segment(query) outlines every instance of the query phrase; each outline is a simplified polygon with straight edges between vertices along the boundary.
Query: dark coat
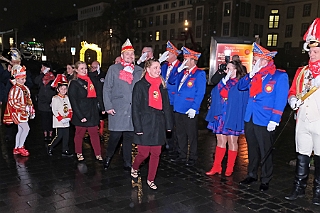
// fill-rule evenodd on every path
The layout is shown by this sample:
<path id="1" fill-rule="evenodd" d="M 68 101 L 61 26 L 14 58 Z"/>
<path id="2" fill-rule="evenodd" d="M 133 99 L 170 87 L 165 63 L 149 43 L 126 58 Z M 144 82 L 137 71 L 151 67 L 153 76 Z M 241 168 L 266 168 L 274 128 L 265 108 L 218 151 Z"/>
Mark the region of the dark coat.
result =
<path id="1" fill-rule="evenodd" d="M 133 90 L 132 101 L 132 116 L 134 128 L 134 133 L 144 133 L 141 135 L 134 134 L 134 143 L 146 146 L 157 146 L 164 145 L 166 140 L 166 130 L 172 130 L 173 126 L 173 120 L 167 90 L 163 88 L 162 83 L 160 86 L 160 90 L 162 98 L 162 102 L 163 110 L 158 110 L 153 108 L 149 106 L 148 101 L 149 97 L 148 92 L 150 87 L 150 83 L 144 78 L 136 83 Z"/>
<path id="2" fill-rule="evenodd" d="M 34 81 L 37 86 L 38 86 L 39 90 L 38 97 L 37 96 L 38 106 L 38 110 L 43 111 L 51 112 L 52 111 L 51 106 L 52 98 L 56 93 L 55 89 L 51 87 L 53 80 L 49 81 L 49 83 L 45 85 L 43 84 L 42 80 L 44 76 L 44 75 L 42 72 L 40 75 L 36 77 Z"/>
<path id="3" fill-rule="evenodd" d="M 71 105 L 73 112 L 73 116 L 70 122 L 76 126 L 90 127 L 99 125 L 99 113 L 98 102 L 101 111 L 105 111 L 103 105 L 102 96 L 102 92 L 97 87 L 98 83 L 96 79 L 90 78 L 93 84 L 96 89 L 97 98 L 87 98 L 87 82 L 83 80 L 78 78 L 71 81 L 69 87 L 68 91 L 68 95 Z M 88 121 L 83 123 L 81 121 L 84 117 Z"/>

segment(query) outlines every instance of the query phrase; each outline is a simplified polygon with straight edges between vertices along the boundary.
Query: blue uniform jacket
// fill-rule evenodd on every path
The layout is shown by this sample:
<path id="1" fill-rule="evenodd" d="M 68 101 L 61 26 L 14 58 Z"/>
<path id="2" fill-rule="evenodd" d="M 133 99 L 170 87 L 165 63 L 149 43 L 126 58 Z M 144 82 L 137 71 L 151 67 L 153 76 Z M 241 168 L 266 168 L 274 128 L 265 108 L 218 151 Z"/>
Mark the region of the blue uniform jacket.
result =
<path id="1" fill-rule="evenodd" d="M 179 85 L 184 75 L 184 72 L 177 72 L 168 79 L 169 84 L 175 85 L 175 89 L 176 93 L 174 95 L 174 111 L 184 114 L 191 108 L 196 110 L 196 114 L 200 114 L 199 113 L 200 106 L 205 94 L 206 86 L 206 75 L 204 71 L 200 70 L 196 68 L 193 72 L 191 72 L 184 82 L 179 91 L 178 90 Z"/>
<path id="2" fill-rule="evenodd" d="M 240 131 L 244 130 L 244 117 L 248 100 L 249 94 L 248 90 L 242 91 L 238 90 L 238 83 L 229 89 L 227 104 L 226 115 L 224 123 L 225 128 L 235 131 Z M 213 122 L 215 116 L 222 115 L 223 111 L 222 108 L 220 92 L 217 85 L 211 90 L 211 105 L 206 117 L 205 120 L 209 122 Z M 218 84 L 223 84 L 221 80 Z"/>
<path id="3" fill-rule="evenodd" d="M 174 101 L 174 95 L 176 92 L 176 86 L 167 82 L 166 83 L 166 84 L 169 96 L 170 104 L 171 105 L 173 105 Z M 166 76 L 168 67 L 168 63 L 164 63 L 161 67 L 161 74 L 164 79 L 166 79 Z M 178 68 L 181 64 L 181 62 L 177 61 L 171 71 L 169 78 L 176 73 Z"/>
<path id="4" fill-rule="evenodd" d="M 282 114 L 287 102 L 287 98 L 288 94 L 289 86 L 288 76 L 286 72 L 278 70 L 277 69 L 273 75 L 267 74 L 263 80 L 262 85 L 262 92 L 253 97 L 249 97 L 249 98 L 244 119 L 248 123 L 252 117 L 253 123 L 260 126 L 267 126 L 270 120 L 280 124 Z M 250 90 L 251 86 L 251 79 L 248 74 L 239 81 L 238 86 L 239 90 Z"/>

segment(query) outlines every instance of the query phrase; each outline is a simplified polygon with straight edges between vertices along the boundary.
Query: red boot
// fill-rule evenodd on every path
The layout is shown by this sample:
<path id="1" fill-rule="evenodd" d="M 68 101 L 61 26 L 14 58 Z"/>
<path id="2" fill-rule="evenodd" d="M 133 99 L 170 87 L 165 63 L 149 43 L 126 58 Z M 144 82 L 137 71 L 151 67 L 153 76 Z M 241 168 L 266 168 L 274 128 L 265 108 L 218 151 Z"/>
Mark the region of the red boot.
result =
<path id="1" fill-rule="evenodd" d="M 104 126 L 105 123 L 104 120 L 100 120 L 99 131 L 100 136 L 103 136 Z"/>
<path id="2" fill-rule="evenodd" d="M 221 163 L 226 151 L 226 148 L 219 147 L 217 146 L 216 148 L 215 157 L 214 161 L 213 166 L 209 172 L 206 172 L 206 175 L 212 175 L 217 174 L 215 173 L 221 174 L 222 169 L 221 164 Z"/>
<path id="3" fill-rule="evenodd" d="M 227 166 L 225 174 L 225 176 L 230 176 L 232 175 L 235 162 L 237 155 L 237 151 L 228 150 L 228 157 Z"/>

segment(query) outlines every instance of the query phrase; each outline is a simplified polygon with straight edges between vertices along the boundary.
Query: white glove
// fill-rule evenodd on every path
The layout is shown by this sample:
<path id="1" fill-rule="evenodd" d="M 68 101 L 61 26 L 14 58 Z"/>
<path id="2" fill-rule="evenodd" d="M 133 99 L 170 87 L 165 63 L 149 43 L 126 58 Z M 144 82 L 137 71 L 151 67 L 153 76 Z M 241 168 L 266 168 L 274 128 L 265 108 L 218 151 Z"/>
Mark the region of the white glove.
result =
<path id="1" fill-rule="evenodd" d="M 30 111 L 30 109 L 28 105 L 26 107 L 26 112 L 29 113 Z"/>
<path id="2" fill-rule="evenodd" d="M 222 79 L 223 84 L 226 85 L 227 81 L 229 80 L 232 73 L 233 72 L 229 71 L 226 76 Z"/>
<path id="3" fill-rule="evenodd" d="M 46 74 L 50 69 L 51 68 L 47 68 L 43 70 L 43 73 Z"/>
<path id="4" fill-rule="evenodd" d="M 294 96 L 290 97 L 288 101 L 290 106 L 293 110 L 297 110 L 304 102 L 300 99 L 299 99 Z"/>
<path id="5" fill-rule="evenodd" d="M 143 53 L 137 62 L 138 65 L 143 62 L 146 61 L 147 57 L 147 53 L 148 54 L 146 51 L 145 53 Z"/>
<path id="6" fill-rule="evenodd" d="M 185 60 L 184 60 L 182 64 L 179 66 L 177 70 L 179 74 L 182 70 L 183 70 L 189 67 L 185 65 L 187 64 L 186 63 L 188 62 L 188 59 L 187 59 Z"/>
<path id="7" fill-rule="evenodd" d="M 70 118 L 64 118 L 60 121 L 64 124 L 67 124 L 70 120 Z"/>
<path id="8" fill-rule="evenodd" d="M 133 73 L 134 70 L 131 68 L 133 67 L 127 66 L 126 67 L 125 66 L 123 70 L 128 72 Z"/>
<path id="9" fill-rule="evenodd" d="M 159 61 L 160 64 L 168 59 L 169 55 L 168 57 L 169 51 L 165 51 L 160 57 L 158 61 Z"/>
<path id="10" fill-rule="evenodd" d="M 276 126 L 280 125 L 279 124 L 273 121 L 269 121 L 267 128 L 268 131 L 270 132 L 275 130 Z"/>
<path id="11" fill-rule="evenodd" d="M 196 114 L 196 110 L 195 110 L 191 108 L 185 113 L 189 115 L 187 116 L 191 119 L 193 119 L 194 118 Z"/>
<path id="12" fill-rule="evenodd" d="M 314 80 L 314 86 L 316 87 L 320 87 L 320 75 L 318 75 Z"/>
<path id="13" fill-rule="evenodd" d="M 261 67 L 260 66 L 260 59 L 258 59 L 255 64 L 252 68 L 252 70 L 249 74 L 249 77 L 252 78 L 256 73 L 260 71 Z"/>

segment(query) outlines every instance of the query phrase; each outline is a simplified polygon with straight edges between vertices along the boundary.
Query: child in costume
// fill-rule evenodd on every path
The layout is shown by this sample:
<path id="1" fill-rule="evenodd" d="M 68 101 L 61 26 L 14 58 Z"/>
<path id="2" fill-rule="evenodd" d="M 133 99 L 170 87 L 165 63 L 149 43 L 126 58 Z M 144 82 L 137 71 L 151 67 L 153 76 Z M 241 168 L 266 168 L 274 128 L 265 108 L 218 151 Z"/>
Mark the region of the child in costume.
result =
<path id="1" fill-rule="evenodd" d="M 72 111 L 70 102 L 68 96 L 66 95 L 68 88 L 68 82 L 66 76 L 62 74 L 58 74 L 56 78 L 51 85 L 52 87 L 56 88 L 58 94 L 52 97 L 52 101 L 51 105 L 53 114 L 53 129 L 55 127 L 56 135 L 48 145 L 47 151 L 49 156 L 53 156 L 53 148 L 58 144 L 61 139 L 63 144 L 62 151 L 62 155 L 69 157 L 74 156 L 69 151 L 69 145 L 68 147 L 69 139 L 69 131 L 70 121 L 72 117 Z"/>
<path id="2" fill-rule="evenodd" d="M 16 79 L 10 80 L 13 85 L 9 92 L 6 110 L 5 111 L 3 121 L 6 124 L 11 124 L 13 123 L 18 125 L 18 131 L 16 135 L 16 144 L 12 154 L 16 155 L 19 154 L 22 156 L 29 156 L 29 152 L 25 149 L 24 145 L 30 129 L 28 124 L 28 120 L 35 118 L 35 111 L 32 103 L 30 91 L 28 87 L 24 85 L 26 81 L 26 67 L 18 65 L 14 65 L 11 71 L 11 75 Z"/>

